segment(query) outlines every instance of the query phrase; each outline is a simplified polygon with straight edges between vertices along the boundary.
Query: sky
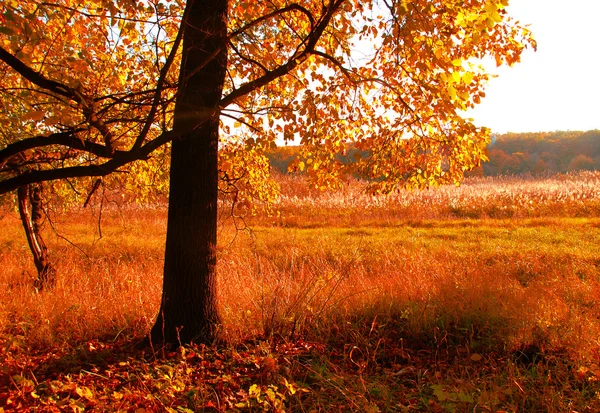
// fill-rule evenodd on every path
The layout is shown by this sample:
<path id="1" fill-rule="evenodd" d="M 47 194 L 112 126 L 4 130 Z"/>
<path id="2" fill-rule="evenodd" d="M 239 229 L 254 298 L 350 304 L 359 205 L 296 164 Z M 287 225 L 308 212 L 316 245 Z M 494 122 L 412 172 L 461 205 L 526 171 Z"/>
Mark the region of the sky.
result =
<path id="1" fill-rule="evenodd" d="M 490 127 L 494 133 L 582 130 L 600 129 L 600 22 L 600 0 L 510 0 L 508 13 L 522 23 L 528 24 L 538 44 L 537 53 L 530 48 L 523 53 L 521 62 L 512 67 L 493 69 L 500 77 L 491 80 L 486 90 L 486 95 L 481 104 L 468 114 L 478 125 Z"/>

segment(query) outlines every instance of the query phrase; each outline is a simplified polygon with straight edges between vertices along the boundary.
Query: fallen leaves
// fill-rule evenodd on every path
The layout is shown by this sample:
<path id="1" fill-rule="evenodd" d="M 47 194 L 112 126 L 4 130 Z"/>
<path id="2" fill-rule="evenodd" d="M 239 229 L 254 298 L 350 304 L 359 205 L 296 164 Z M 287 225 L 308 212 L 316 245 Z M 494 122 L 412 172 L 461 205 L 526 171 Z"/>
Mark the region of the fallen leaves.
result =
<path id="1" fill-rule="evenodd" d="M 280 367 L 290 363 L 288 355 L 310 347 L 304 343 L 295 347 L 288 345 L 277 355 L 263 354 L 264 350 L 257 347 L 239 351 L 233 348 L 218 350 L 202 346 L 186 347 L 176 351 L 152 353 L 136 350 L 126 343 L 110 343 L 90 342 L 62 352 L 58 349 L 49 350 L 50 356 L 27 354 L 24 350 L 16 357 L 10 359 L 4 368 L 9 374 L 9 382 L 0 387 L 0 403 L 12 410 L 61 411 L 66 409 L 74 412 L 93 411 L 125 411 L 142 413 L 148 411 L 189 412 L 200 410 L 217 411 L 239 410 L 242 406 L 267 408 L 282 412 L 289 397 L 300 397 L 305 390 L 291 380 L 278 374 Z"/>
<path id="2" fill-rule="evenodd" d="M 373 346 L 385 352 L 358 370 L 355 364 L 359 353 L 350 354 L 350 344 L 341 342 L 317 343 L 298 339 L 290 342 L 260 340 L 222 347 L 192 346 L 170 351 L 166 349 L 135 349 L 131 340 L 115 342 L 90 341 L 60 348 L 31 349 L 22 346 L 11 350 L 4 338 L 0 338 L 0 358 L 3 374 L 0 378 L 0 404 L 6 411 L 75 412 L 102 412 L 107 411 L 141 413 L 160 411 L 172 413 L 206 412 L 303 411 L 317 410 L 340 411 L 428 411 L 437 412 L 462 411 L 474 405 L 493 411 L 503 408 L 508 411 L 530 397 L 550 373 L 556 378 L 546 386 L 560 386 L 566 392 L 579 387 L 597 388 L 598 370 L 596 365 L 582 366 L 576 371 L 566 362 L 552 358 L 553 364 L 522 367 L 500 354 L 470 352 L 466 346 L 458 346 L 451 352 L 440 352 L 435 349 L 412 348 L 387 339 L 383 350 L 380 340 L 364 342 L 361 351 L 372 354 Z M 533 368 L 540 372 L 534 376 L 531 372 Z"/>

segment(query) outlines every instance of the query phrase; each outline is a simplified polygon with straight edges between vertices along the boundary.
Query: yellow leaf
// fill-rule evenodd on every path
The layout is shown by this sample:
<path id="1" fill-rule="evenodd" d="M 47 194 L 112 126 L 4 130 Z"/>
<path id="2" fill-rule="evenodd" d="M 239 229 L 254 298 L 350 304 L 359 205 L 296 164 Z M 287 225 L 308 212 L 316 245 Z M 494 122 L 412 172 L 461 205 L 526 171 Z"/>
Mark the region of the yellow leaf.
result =
<path id="1" fill-rule="evenodd" d="M 93 397 L 93 393 L 88 387 L 84 386 L 78 387 L 80 386 L 76 387 L 76 393 L 81 397 L 83 397 L 89 400 L 92 400 L 94 396 Z"/>
<path id="2" fill-rule="evenodd" d="M 473 73 L 469 72 L 467 72 L 462 75 L 462 79 L 463 83 L 467 84 L 467 85 L 471 84 L 474 78 L 474 77 Z"/>
<path id="3" fill-rule="evenodd" d="M 248 392 L 248 393 L 250 397 L 255 397 L 260 396 L 261 392 L 261 390 L 259 386 L 255 384 L 252 384 L 249 389 Z"/>
<path id="4" fill-rule="evenodd" d="M 456 90 L 453 86 L 449 86 L 448 89 L 449 94 L 452 100 L 455 100 L 457 96 L 457 94 Z"/>

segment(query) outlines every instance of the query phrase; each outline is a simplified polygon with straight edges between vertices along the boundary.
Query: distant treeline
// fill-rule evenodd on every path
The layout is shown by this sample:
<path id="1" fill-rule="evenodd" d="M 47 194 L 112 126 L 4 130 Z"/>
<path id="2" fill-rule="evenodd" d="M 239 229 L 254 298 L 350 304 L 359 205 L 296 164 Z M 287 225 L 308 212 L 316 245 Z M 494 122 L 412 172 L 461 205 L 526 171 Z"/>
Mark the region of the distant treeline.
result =
<path id="1" fill-rule="evenodd" d="M 488 151 L 489 162 L 483 164 L 483 172 L 486 176 L 527 173 L 537 174 L 549 172 L 553 173 L 580 170 L 600 170 L 600 130 L 584 132 L 550 132 L 528 133 L 511 133 L 497 136 L 489 146 Z"/>
<path id="2" fill-rule="evenodd" d="M 565 172 L 581 170 L 600 170 L 600 129 L 586 132 L 573 131 L 561 132 L 511 133 L 500 135 L 494 135 L 492 142 L 487 149 L 489 160 L 470 174 L 490 176 L 527 173 L 536 175 L 540 174 Z M 272 167 L 281 172 L 287 172 L 289 165 L 298 157 L 300 147 L 292 146 L 277 148 L 268 154 Z M 352 153 L 356 151 L 350 148 L 344 157 L 340 155 L 341 162 L 348 162 L 353 158 Z M 369 153 L 360 153 L 365 158 Z"/>

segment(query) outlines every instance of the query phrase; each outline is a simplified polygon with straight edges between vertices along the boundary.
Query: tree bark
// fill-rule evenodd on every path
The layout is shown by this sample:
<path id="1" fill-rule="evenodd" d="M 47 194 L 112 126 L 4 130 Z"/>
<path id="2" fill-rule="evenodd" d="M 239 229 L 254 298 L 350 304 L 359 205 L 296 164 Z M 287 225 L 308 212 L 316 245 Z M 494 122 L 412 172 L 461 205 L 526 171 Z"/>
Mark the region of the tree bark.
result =
<path id="1" fill-rule="evenodd" d="M 34 262 L 37 272 L 37 277 L 34 283 L 35 288 L 39 291 L 45 288 L 54 286 L 56 281 L 56 271 L 49 258 L 48 251 L 41 235 L 41 231 L 43 222 L 43 198 L 41 184 L 35 184 L 19 187 L 17 192 L 19 212 L 22 223 Z"/>
<path id="2" fill-rule="evenodd" d="M 190 0 L 187 5 L 183 25 L 183 44 L 179 86 L 174 117 L 174 132 L 179 136 L 172 142 L 171 155 L 170 189 L 162 300 L 158 316 L 150 336 L 153 343 L 167 344 L 210 343 L 215 339 L 219 323 L 216 298 L 216 259 L 218 171 L 217 158 L 219 130 L 219 102 L 221 98 L 227 63 L 227 0 Z"/>

